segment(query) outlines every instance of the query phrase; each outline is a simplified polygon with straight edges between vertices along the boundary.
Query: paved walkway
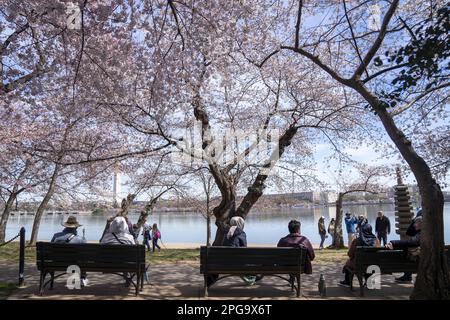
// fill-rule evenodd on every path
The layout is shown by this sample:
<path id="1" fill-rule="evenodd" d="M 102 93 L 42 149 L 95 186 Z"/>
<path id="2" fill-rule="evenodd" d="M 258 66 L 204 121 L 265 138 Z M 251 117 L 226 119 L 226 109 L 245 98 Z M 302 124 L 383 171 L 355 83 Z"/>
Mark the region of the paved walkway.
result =
<path id="1" fill-rule="evenodd" d="M 88 273 L 89 285 L 79 290 L 69 290 L 65 285 L 67 276 L 63 276 L 55 280 L 55 285 L 53 290 L 46 289 L 42 297 L 37 295 L 39 280 L 39 274 L 34 264 L 27 264 L 25 271 L 25 287 L 17 290 L 8 299 L 59 299 L 63 300 L 106 299 L 203 299 L 203 276 L 199 274 L 199 267 L 197 262 L 188 263 L 184 262 L 176 264 L 156 264 L 151 267 L 150 276 L 150 284 L 145 284 L 144 289 L 138 297 L 135 297 L 133 287 L 126 288 L 123 279 L 116 275 L 96 273 Z M 276 277 L 266 277 L 259 283 L 252 286 L 245 285 L 243 281 L 235 276 L 222 280 L 209 289 L 209 299 L 297 299 L 287 283 Z M 318 282 L 321 272 L 325 275 L 328 299 L 359 299 L 359 288 L 355 279 L 355 291 L 351 292 L 349 288 L 342 288 L 337 285 L 338 281 L 342 279 L 341 265 L 321 265 L 313 265 L 314 271 L 313 275 L 302 275 L 302 290 L 303 296 L 299 299 L 321 299 L 318 293 Z M 398 284 L 394 282 L 394 275 L 382 275 L 382 290 L 366 290 L 365 299 L 409 299 L 413 284 Z M 0 282 L 17 282 L 17 264 L 6 263 L 0 261 Z"/>

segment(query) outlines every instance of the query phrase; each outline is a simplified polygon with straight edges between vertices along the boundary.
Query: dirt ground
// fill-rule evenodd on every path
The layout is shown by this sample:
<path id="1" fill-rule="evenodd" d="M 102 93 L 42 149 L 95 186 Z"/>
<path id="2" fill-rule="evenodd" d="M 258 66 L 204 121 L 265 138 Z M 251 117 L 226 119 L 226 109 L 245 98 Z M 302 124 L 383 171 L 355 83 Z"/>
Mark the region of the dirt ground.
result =
<path id="1" fill-rule="evenodd" d="M 66 287 L 67 274 L 55 280 L 55 285 L 53 290 L 46 288 L 43 296 L 38 296 L 39 274 L 35 264 L 26 263 L 25 273 L 25 286 L 14 291 L 6 299 L 52 299 L 63 300 L 128 299 L 203 299 L 203 277 L 199 272 L 198 261 L 177 263 L 151 265 L 149 272 L 149 283 L 144 285 L 144 289 L 136 298 L 133 286 L 126 288 L 124 279 L 119 276 L 112 274 L 88 273 L 89 286 L 71 290 Z M 288 283 L 276 277 L 266 277 L 255 285 L 248 286 L 238 277 L 230 277 L 218 282 L 209 289 L 209 299 L 298 299 L 291 290 Z M 342 264 L 337 262 L 324 264 L 313 264 L 313 275 L 302 275 L 302 299 L 322 299 L 318 292 L 318 283 L 320 274 L 324 274 L 327 287 L 327 299 L 338 299 L 347 300 L 359 299 L 359 287 L 355 278 L 354 284 L 355 288 L 353 292 L 348 288 L 344 288 L 337 285 L 342 278 Z M 381 275 L 381 290 L 365 290 L 365 299 L 408 299 L 414 284 L 399 284 L 394 282 L 394 277 L 399 275 Z M 16 284 L 18 276 L 18 265 L 10 262 L 0 262 L 0 282 L 5 283 L 11 282 Z"/>

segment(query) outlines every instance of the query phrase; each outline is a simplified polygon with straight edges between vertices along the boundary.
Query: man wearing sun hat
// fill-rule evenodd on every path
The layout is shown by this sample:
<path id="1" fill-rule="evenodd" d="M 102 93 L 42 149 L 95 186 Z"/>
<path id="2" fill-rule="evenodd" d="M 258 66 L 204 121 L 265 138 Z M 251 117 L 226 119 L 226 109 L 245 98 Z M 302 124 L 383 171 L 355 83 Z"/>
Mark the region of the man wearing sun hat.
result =
<path id="1" fill-rule="evenodd" d="M 62 232 L 55 233 L 51 241 L 51 242 L 66 243 L 72 243 L 70 244 L 79 243 L 86 243 L 86 240 L 79 236 L 78 236 L 77 232 L 77 228 L 81 226 L 78 222 L 75 216 L 69 216 L 66 222 L 62 223 L 62 227 L 63 225 L 65 227 Z"/>
<path id="2" fill-rule="evenodd" d="M 75 216 L 69 216 L 66 222 L 62 223 L 64 227 L 63 232 L 55 233 L 51 241 L 51 242 L 76 244 L 77 243 L 86 243 L 86 240 L 77 234 L 77 228 L 81 226 L 78 222 Z M 88 281 L 86 272 L 81 271 L 80 279 L 82 286 L 87 286 L 89 281 Z"/>

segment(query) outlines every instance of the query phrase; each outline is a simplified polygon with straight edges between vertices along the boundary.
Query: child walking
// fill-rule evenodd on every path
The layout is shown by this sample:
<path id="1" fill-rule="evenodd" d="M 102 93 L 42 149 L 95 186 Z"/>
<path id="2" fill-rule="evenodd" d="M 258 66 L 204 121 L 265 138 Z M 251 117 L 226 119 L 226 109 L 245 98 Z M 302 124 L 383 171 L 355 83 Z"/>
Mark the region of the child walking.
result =
<path id="1" fill-rule="evenodd" d="M 158 249 L 159 252 L 161 248 L 160 247 L 158 244 L 158 239 L 161 239 L 161 234 L 158 228 L 156 223 L 154 223 L 152 229 L 152 238 L 153 252 L 155 251 L 155 247 L 159 248 Z"/>
<path id="2" fill-rule="evenodd" d="M 150 241 L 151 239 L 151 232 L 152 228 L 148 223 L 144 223 L 143 230 L 143 234 L 142 232 L 143 238 L 143 243 L 146 247 L 149 252 L 151 251 Z"/>

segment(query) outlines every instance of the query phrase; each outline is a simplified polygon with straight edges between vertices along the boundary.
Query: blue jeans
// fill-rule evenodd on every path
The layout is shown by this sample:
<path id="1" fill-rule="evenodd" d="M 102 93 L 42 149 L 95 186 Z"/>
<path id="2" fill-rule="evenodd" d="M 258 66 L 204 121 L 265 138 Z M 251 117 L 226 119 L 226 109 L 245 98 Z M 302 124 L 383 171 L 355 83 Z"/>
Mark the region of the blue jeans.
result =
<path id="1" fill-rule="evenodd" d="M 320 234 L 321 239 L 320 246 L 318 247 L 323 248 L 323 245 L 326 238 L 326 234 Z"/>
<path id="2" fill-rule="evenodd" d="M 160 250 L 160 247 L 157 242 L 158 242 L 158 239 L 152 239 L 153 251 L 153 252 L 155 251 L 155 247 L 159 248 L 157 249 Z"/>
<path id="3" fill-rule="evenodd" d="M 387 243 L 387 234 L 385 233 L 377 233 L 377 237 L 380 242 L 380 245 L 382 240 L 383 242 L 382 246 L 383 245 L 384 247 Z"/>
<path id="4" fill-rule="evenodd" d="M 143 243 L 146 247 L 149 252 L 151 249 L 150 243 L 150 239 L 144 236 Z"/>

